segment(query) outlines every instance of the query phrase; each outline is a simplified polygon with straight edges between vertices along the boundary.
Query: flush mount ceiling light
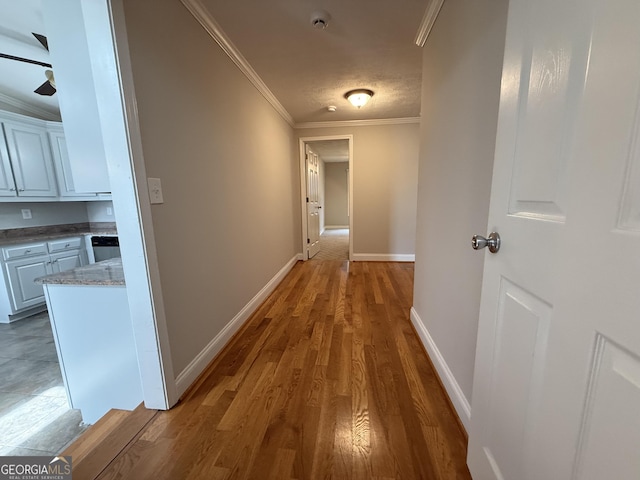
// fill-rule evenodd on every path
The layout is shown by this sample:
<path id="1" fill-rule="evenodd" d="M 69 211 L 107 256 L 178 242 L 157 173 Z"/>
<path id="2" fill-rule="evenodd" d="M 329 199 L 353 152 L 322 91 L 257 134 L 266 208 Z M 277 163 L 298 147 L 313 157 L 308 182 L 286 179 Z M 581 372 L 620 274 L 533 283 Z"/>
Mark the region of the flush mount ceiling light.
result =
<path id="1" fill-rule="evenodd" d="M 375 93 L 371 90 L 367 89 L 357 89 L 349 91 L 345 94 L 345 98 L 356 107 L 360 108 L 366 104 L 371 98 Z"/>

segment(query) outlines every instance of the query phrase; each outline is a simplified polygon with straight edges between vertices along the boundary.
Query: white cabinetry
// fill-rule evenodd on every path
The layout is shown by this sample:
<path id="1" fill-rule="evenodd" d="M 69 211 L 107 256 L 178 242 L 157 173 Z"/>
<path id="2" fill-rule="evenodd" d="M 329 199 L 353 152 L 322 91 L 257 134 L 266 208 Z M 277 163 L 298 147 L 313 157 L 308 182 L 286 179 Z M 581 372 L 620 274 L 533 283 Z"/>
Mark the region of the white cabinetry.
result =
<path id="1" fill-rule="evenodd" d="M 0 201 L 13 202 L 22 201 L 101 200 L 110 199 L 109 191 L 93 191 L 77 192 L 76 181 L 79 175 L 97 175 L 96 171 L 72 170 L 62 123 L 46 121 L 8 112 L 0 111 Z"/>
<path id="2" fill-rule="evenodd" d="M 6 262 L 6 268 L 9 280 L 10 288 L 10 298 L 14 313 L 44 303 L 44 296 L 42 286 L 34 283 L 35 278 L 41 277 L 50 273 L 50 262 L 49 255 L 41 255 Z"/>
<path id="3" fill-rule="evenodd" d="M 3 179 L 8 184 L 10 196 L 29 197 L 58 197 L 50 146 L 47 134 L 46 128 L 38 126 L 2 120 L 2 125 L 7 149 L 4 153 L 8 153 L 9 166 L 4 160 Z M 12 171 L 12 179 L 8 176 Z"/>
<path id="4" fill-rule="evenodd" d="M 74 176 L 71 166 L 68 152 L 65 134 L 61 126 L 49 126 L 48 132 L 57 180 L 58 189 L 61 199 L 76 200 L 74 201 L 85 200 L 104 200 L 110 198 L 110 194 L 96 193 L 77 192 L 75 187 Z"/>
<path id="5" fill-rule="evenodd" d="M 0 279 L 0 323 L 7 323 L 44 309 L 45 302 L 44 293 L 42 285 L 33 283 L 35 279 L 49 274 L 70 270 L 87 264 L 87 255 L 82 237 L 70 237 L 51 241 L 34 242 L 9 246 L 2 248 L 3 274 Z"/>

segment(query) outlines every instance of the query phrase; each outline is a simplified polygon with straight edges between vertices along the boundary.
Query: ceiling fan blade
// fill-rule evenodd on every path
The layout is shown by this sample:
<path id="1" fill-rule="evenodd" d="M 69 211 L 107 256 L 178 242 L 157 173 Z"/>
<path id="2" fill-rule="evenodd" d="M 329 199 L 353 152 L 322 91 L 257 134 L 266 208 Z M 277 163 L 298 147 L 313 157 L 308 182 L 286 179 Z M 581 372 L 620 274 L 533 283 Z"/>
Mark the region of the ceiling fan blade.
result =
<path id="1" fill-rule="evenodd" d="M 32 32 L 32 34 L 48 52 L 49 49 L 48 46 L 48 41 L 46 36 Z"/>
<path id="2" fill-rule="evenodd" d="M 41 66 L 52 68 L 52 65 L 47 63 L 33 60 L 6 54 L 2 53 L 0 53 L 0 58 L 4 58 L 8 59 L 22 62 Z"/>
<path id="3" fill-rule="evenodd" d="M 56 94 L 56 88 L 52 86 L 48 79 L 34 91 L 36 93 L 40 95 L 47 96 L 52 96 L 55 92 Z"/>

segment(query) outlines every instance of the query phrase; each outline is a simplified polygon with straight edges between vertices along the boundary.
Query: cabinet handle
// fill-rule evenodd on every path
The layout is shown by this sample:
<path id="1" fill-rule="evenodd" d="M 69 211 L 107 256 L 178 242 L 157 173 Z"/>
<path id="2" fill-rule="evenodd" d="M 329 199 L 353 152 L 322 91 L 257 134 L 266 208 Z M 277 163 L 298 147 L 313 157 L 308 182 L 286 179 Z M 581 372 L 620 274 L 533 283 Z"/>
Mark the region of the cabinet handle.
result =
<path id="1" fill-rule="evenodd" d="M 51 264 L 52 262 L 51 261 L 47 261 L 46 264 Z"/>
<path id="2" fill-rule="evenodd" d="M 68 243 L 66 245 L 65 243 L 65 248 L 67 248 L 71 245 Z"/>
<path id="3" fill-rule="evenodd" d="M 19 190 L 20 192 L 24 192 L 26 190 L 24 188 L 20 188 Z"/>
<path id="4" fill-rule="evenodd" d="M 27 254 L 31 252 L 31 249 L 27 249 L 26 251 L 25 249 L 25 254 Z"/>
<path id="5" fill-rule="evenodd" d="M 14 188 L 10 188 L 9 191 L 16 191 L 16 189 Z"/>

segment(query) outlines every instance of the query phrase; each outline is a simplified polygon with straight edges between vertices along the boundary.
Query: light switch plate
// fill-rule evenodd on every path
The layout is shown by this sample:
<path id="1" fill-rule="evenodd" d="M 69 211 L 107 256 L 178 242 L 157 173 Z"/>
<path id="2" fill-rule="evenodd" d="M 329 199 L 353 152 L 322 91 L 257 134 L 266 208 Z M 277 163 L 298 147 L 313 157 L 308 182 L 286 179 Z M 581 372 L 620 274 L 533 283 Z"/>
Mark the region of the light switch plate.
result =
<path id="1" fill-rule="evenodd" d="M 164 203 L 162 191 L 161 180 L 158 178 L 153 178 L 149 177 L 148 180 L 149 195 L 151 204 L 160 204 Z"/>
<path id="2" fill-rule="evenodd" d="M 32 214 L 31 209 L 21 209 L 21 211 L 23 219 L 32 219 Z"/>

